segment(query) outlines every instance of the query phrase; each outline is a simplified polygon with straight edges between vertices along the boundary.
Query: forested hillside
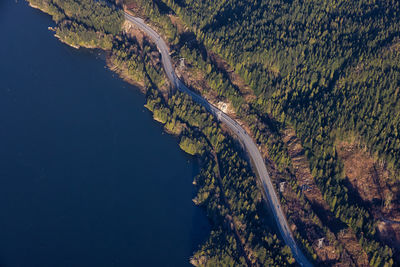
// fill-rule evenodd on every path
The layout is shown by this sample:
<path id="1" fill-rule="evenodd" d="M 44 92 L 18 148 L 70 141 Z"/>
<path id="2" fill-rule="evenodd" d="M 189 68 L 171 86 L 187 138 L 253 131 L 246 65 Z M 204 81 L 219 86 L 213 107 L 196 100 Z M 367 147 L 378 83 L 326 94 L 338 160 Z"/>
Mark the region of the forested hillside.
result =
<path id="1" fill-rule="evenodd" d="M 399 107 L 398 103 L 399 69 L 400 2 L 396 1 L 283 1 L 279 0 L 265 1 L 188 1 L 168 1 L 168 4 L 190 24 L 207 46 L 224 56 L 245 79 L 259 97 L 257 103 L 260 109 L 264 109 L 279 117 L 284 113 L 291 122 L 300 126 L 298 132 L 310 138 L 324 127 L 328 137 L 333 129 L 354 130 L 363 135 L 371 148 L 385 157 L 389 165 L 400 168 Z M 353 81 L 351 85 L 347 82 L 338 83 L 340 78 Z M 308 131 L 300 130 L 307 127 Z"/>
<path id="2" fill-rule="evenodd" d="M 145 107 L 153 113 L 154 119 L 162 123 L 167 131 L 179 138 L 179 146 L 186 152 L 199 158 L 201 163 L 200 174 L 193 180 L 199 192 L 193 201 L 205 209 L 211 223 L 211 232 L 207 241 L 194 251 L 191 264 L 213 266 L 219 265 L 252 266 L 291 266 L 294 262 L 290 249 L 282 242 L 270 225 L 266 207 L 260 190 L 257 186 L 257 179 L 245 158 L 239 145 L 203 107 L 192 101 L 190 97 L 177 92 L 172 95 L 169 86 L 165 85 L 167 80 L 160 63 L 160 55 L 155 46 L 144 36 L 130 37 L 123 29 L 123 13 L 110 2 L 91 0 L 29 0 L 30 3 L 51 15 L 56 23 L 56 33 L 63 42 L 75 47 L 101 48 L 107 50 L 109 66 L 123 77 L 140 84 L 147 100 Z"/>
<path id="3" fill-rule="evenodd" d="M 220 92 L 221 88 L 229 88 L 229 83 L 220 80 L 217 92 L 232 101 L 239 115 L 249 116 L 246 110 L 255 111 L 260 118 L 271 118 L 281 123 L 281 127 L 289 126 L 294 128 L 304 147 L 313 176 L 334 215 L 353 229 L 369 258 L 371 265 L 391 265 L 393 252 L 380 241 L 376 233 L 376 219 L 369 208 L 352 193 L 343 170 L 343 165 L 336 152 L 335 141 L 353 136 L 391 172 L 390 180 L 399 182 L 400 176 L 400 137 L 398 132 L 400 128 L 399 67 L 400 3 L 396 1 L 283 1 L 279 0 L 233 1 L 169 0 L 148 2 L 128 0 L 143 6 L 151 6 L 150 18 L 159 17 L 166 13 L 178 16 L 195 34 L 198 41 L 204 44 L 207 49 L 223 57 L 251 88 L 257 97 L 248 103 L 250 108 L 243 108 L 244 101 L 236 100 L 234 88 Z M 189 45 L 179 52 L 186 58 L 196 58 L 195 63 L 204 60 L 204 52 L 195 47 Z M 207 73 L 216 73 L 207 62 L 201 68 Z"/>
<path id="4" fill-rule="evenodd" d="M 370 266 L 391 266 L 399 263 L 399 250 L 389 246 L 377 233 L 377 221 L 383 219 L 365 203 L 360 200 L 345 174 L 342 160 L 336 150 L 336 143 L 351 136 L 387 170 L 393 187 L 398 187 L 400 179 L 400 54 L 400 3 L 396 0 L 368 0 L 346 1 L 223 0 L 219 1 L 187 0 L 127 0 L 118 2 L 131 7 L 163 33 L 170 44 L 174 59 L 184 58 L 196 72 L 201 72 L 206 87 L 198 89 L 202 93 L 217 95 L 215 99 L 231 103 L 236 115 L 250 130 L 254 138 L 263 149 L 271 167 L 276 173 L 274 182 L 287 181 L 293 189 L 295 197 L 291 200 L 281 193 L 282 206 L 288 209 L 287 218 L 298 231 L 294 231 L 298 241 L 311 258 L 324 265 L 349 263 L 342 250 L 347 250 L 346 245 L 333 240 L 336 253 L 341 254 L 340 259 L 326 260 L 317 257 L 315 239 L 323 235 L 332 237 L 334 230 L 322 224 L 322 217 L 314 206 L 313 200 L 305 200 L 303 190 L 296 179 L 288 148 L 282 140 L 284 129 L 292 127 L 301 144 L 310 174 L 320 193 L 332 222 L 351 231 L 357 244 L 362 248 L 354 254 L 365 254 Z M 90 0 L 28 0 L 33 4 L 51 15 L 56 23 L 56 35 L 69 45 L 101 48 L 109 51 L 111 64 L 145 86 L 148 101 L 146 106 L 168 131 L 178 136 L 183 150 L 202 159 L 202 173 L 195 179 L 200 191 L 195 201 L 206 209 L 213 226 L 210 238 L 194 256 L 192 263 L 199 265 L 293 265 L 291 254 L 267 226 L 265 209 L 255 177 L 241 153 L 240 146 L 201 108 L 182 95 L 165 92 L 165 76 L 159 63 L 159 55 L 155 47 L 146 39 L 139 41 L 122 33 L 123 13 L 109 2 Z M 251 90 L 249 98 L 215 57 L 220 56 Z M 294 204 L 301 205 L 303 222 L 289 208 Z M 400 195 L 380 200 L 400 204 Z"/>
<path id="5" fill-rule="evenodd" d="M 156 52 L 156 48 L 145 40 L 142 46 L 136 39 L 129 40 L 121 36 L 115 40 L 110 61 L 121 69 L 126 69 L 132 78 L 144 81 L 147 99 L 146 108 L 152 112 L 155 119 L 163 124 L 167 131 L 179 137 L 179 145 L 186 153 L 200 157 L 201 163 L 200 174 L 195 178 L 194 183 L 199 190 L 193 202 L 205 209 L 212 224 L 212 230 L 208 240 L 194 253 L 191 263 L 197 266 L 289 266 L 295 263 L 289 247 L 285 246 L 270 227 L 268 221 L 268 214 L 255 176 L 249 165 L 245 160 L 239 145 L 221 126 L 212 115 L 188 96 L 178 92 L 166 99 L 164 96 L 166 92 L 161 90 L 157 82 L 166 79 L 165 75 L 148 55 Z"/>

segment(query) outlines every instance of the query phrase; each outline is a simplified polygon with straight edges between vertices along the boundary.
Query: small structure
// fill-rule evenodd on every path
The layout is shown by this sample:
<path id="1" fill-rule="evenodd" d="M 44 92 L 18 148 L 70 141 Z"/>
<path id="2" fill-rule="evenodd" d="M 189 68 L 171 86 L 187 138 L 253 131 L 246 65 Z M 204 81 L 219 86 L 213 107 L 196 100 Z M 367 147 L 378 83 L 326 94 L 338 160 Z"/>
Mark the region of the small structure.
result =
<path id="1" fill-rule="evenodd" d="M 286 182 L 282 182 L 279 184 L 279 186 L 280 184 L 279 189 L 281 193 L 284 192 Z"/>
<path id="2" fill-rule="evenodd" d="M 324 244 L 324 238 L 325 240 L 324 236 L 323 238 L 318 239 L 318 248 L 322 248 Z"/>
<path id="3" fill-rule="evenodd" d="M 185 58 L 180 58 L 180 67 L 181 69 L 185 67 Z"/>
<path id="4" fill-rule="evenodd" d="M 223 102 L 222 103 L 221 101 L 217 103 L 217 107 L 223 112 L 225 113 L 228 112 L 228 107 L 227 103 Z"/>

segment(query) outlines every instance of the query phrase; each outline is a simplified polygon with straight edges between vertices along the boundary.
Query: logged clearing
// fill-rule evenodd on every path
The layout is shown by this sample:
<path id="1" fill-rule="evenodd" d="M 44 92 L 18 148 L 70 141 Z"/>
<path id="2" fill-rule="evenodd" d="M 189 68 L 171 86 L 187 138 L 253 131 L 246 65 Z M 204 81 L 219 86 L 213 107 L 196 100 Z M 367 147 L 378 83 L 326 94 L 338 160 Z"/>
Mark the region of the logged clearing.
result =
<path id="1" fill-rule="evenodd" d="M 333 266 L 350 266 L 354 264 L 358 266 L 364 266 L 368 265 L 368 257 L 358 242 L 354 232 L 336 218 L 332 213 L 329 206 L 323 198 L 323 196 L 313 178 L 309 167 L 309 163 L 305 155 L 305 153 L 300 141 L 297 137 L 293 128 L 287 128 L 283 133 L 283 140 L 287 147 L 294 171 L 295 177 L 299 185 L 303 186 L 307 185 L 307 189 L 303 191 L 306 198 L 311 204 L 311 207 L 318 217 L 329 229 L 328 236 L 329 234 L 332 243 L 336 243 L 336 246 L 330 245 L 329 244 L 321 248 L 315 248 L 319 259 L 323 262 L 329 263 L 336 262 Z M 340 246 L 345 250 L 342 253 L 338 252 Z M 294 203 L 290 205 L 298 205 L 298 203 Z M 309 224 L 313 224 L 315 222 L 308 222 Z M 297 201 L 293 198 L 293 202 Z M 339 254 L 341 254 L 339 259 Z"/>
<path id="2" fill-rule="evenodd" d="M 378 220 L 380 216 L 388 220 L 396 221 L 400 221 L 400 201 L 399 197 L 400 189 L 400 182 L 392 176 L 392 174 L 385 166 L 385 164 L 380 163 L 367 151 L 354 143 L 344 142 L 339 142 L 336 147 L 338 155 L 343 162 L 345 174 L 354 190 L 365 203 L 367 203 Z"/>
<path id="3" fill-rule="evenodd" d="M 360 198 L 370 210 L 374 217 L 378 222 L 377 229 L 381 239 L 390 246 L 395 249 L 395 253 L 400 257 L 399 253 L 400 249 L 400 183 L 385 166 L 385 164 L 378 161 L 363 147 L 352 142 L 340 141 L 336 146 L 338 155 L 344 164 L 344 172 L 355 194 L 358 194 Z"/>

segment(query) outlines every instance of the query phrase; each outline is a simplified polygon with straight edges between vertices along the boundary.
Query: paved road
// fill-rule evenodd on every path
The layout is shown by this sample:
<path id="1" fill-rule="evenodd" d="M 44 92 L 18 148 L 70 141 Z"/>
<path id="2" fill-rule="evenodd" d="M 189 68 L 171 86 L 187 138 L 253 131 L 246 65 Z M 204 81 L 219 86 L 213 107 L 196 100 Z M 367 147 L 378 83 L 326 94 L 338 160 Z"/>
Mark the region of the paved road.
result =
<path id="1" fill-rule="evenodd" d="M 210 112 L 216 116 L 218 120 L 224 123 L 234 132 L 235 132 L 244 145 L 253 162 L 255 168 L 260 178 L 274 216 L 281 234 L 285 242 L 290 248 L 297 262 L 302 266 L 312 266 L 295 242 L 281 207 L 273 185 L 269 175 L 263 158 L 252 138 L 251 138 L 240 124 L 211 104 L 201 96 L 195 93 L 185 86 L 177 77 L 173 68 L 167 45 L 159 35 L 140 18 L 135 17 L 125 12 L 126 19 L 135 25 L 147 34 L 156 44 L 162 56 L 162 62 L 168 78 L 175 87 L 182 92 L 186 93 L 192 97 L 194 101 L 202 105 Z"/>

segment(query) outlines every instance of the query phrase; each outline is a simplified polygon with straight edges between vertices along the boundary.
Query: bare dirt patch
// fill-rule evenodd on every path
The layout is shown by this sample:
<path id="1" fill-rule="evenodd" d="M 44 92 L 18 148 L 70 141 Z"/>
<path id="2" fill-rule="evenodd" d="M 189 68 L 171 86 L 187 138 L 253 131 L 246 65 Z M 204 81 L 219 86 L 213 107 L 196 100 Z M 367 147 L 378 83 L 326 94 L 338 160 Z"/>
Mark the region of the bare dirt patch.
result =
<path id="1" fill-rule="evenodd" d="M 342 141 L 337 144 L 337 152 L 341 160 L 343 161 L 345 174 L 353 187 L 357 192 L 363 201 L 365 201 L 369 206 L 374 215 L 378 219 L 382 218 L 393 221 L 400 222 L 400 183 L 386 167 L 385 164 L 374 158 L 365 148 L 350 142 L 346 142 Z"/>
<path id="2" fill-rule="evenodd" d="M 336 148 L 338 154 L 344 165 L 344 170 L 350 184 L 371 212 L 378 224 L 377 228 L 379 236 L 384 243 L 395 249 L 395 254 L 400 251 L 400 182 L 392 177 L 391 172 L 386 168 L 384 164 L 375 159 L 365 148 L 353 142 L 348 142 L 342 141 L 337 143 Z"/>
<path id="3" fill-rule="evenodd" d="M 141 31 L 131 23 L 127 21 L 125 21 L 123 25 L 123 30 L 126 35 L 130 38 L 136 38 L 141 45 L 143 44 L 143 40 L 145 37 L 144 33 Z"/>
<path id="4" fill-rule="evenodd" d="M 398 223 L 380 221 L 377 226 L 379 235 L 382 239 L 386 241 L 388 245 L 396 250 L 397 252 L 400 251 L 400 247 L 399 243 L 400 237 L 400 222 Z M 399 258 L 399 254 L 394 254 L 398 256 Z"/>
<path id="5" fill-rule="evenodd" d="M 381 186 L 379 181 L 388 179 L 387 173 L 378 171 L 375 165 L 373 158 L 368 156 L 367 152 L 360 150 L 355 145 L 348 143 L 342 142 L 337 145 L 337 150 L 339 157 L 343 160 L 345 173 L 351 184 L 363 200 L 367 202 L 380 201 L 384 198 Z"/>
<path id="6" fill-rule="evenodd" d="M 336 266 L 349 266 L 351 262 L 358 266 L 364 266 L 368 265 L 368 257 L 358 242 L 354 232 L 350 230 L 347 226 L 338 220 L 332 213 L 329 206 L 323 198 L 323 196 L 316 183 L 310 171 L 309 164 L 300 140 L 296 136 L 295 131 L 291 128 L 287 128 L 283 133 L 283 140 L 286 144 L 291 161 L 297 183 L 304 188 L 303 192 L 305 197 L 311 204 L 312 209 L 325 226 L 329 228 L 327 235 L 331 240 L 331 244 L 336 243 L 337 246 L 330 245 L 329 243 L 325 246 L 319 248 L 314 245 L 315 250 L 319 258 L 322 262 Z M 340 254 L 338 247 L 345 249 Z M 315 222 L 309 222 L 307 223 L 315 224 Z"/>

